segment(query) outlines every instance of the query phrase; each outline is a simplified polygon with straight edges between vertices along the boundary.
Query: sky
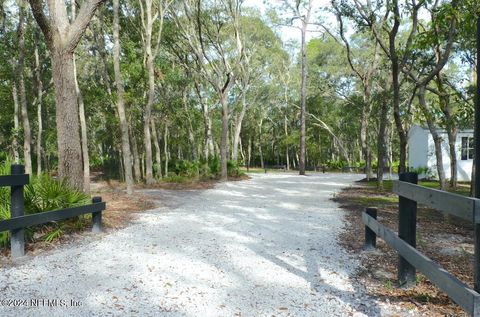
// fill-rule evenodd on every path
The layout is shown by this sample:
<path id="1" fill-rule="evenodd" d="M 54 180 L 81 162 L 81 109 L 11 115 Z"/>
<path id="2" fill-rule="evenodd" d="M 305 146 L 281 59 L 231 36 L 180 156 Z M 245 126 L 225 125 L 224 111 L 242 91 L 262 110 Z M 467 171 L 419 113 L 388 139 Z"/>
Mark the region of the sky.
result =
<path id="1" fill-rule="evenodd" d="M 301 38 L 301 34 L 299 29 L 291 27 L 280 27 L 276 30 L 284 42 L 287 42 L 293 40 L 297 41 L 299 43 Z M 245 7 L 254 7 L 258 9 L 264 14 L 266 10 L 270 5 L 276 5 L 280 4 L 283 0 L 264 0 L 266 1 L 258 0 L 247 0 L 243 3 Z M 314 0 L 313 3 L 314 12 L 326 7 L 330 6 L 330 0 Z M 307 41 L 314 37 L 316 37 L 320 34 L 317 32 L 309 32 L 307 35 Z M 313 21 L 315 20 L 315 14 L 311 20 Z M 292 3 L 295 2 L 292 0 L 286 0 Z M 313 26 L 311 29 L 315 29 Z M 318 13 L 316 15 L 318 18 Z"/>

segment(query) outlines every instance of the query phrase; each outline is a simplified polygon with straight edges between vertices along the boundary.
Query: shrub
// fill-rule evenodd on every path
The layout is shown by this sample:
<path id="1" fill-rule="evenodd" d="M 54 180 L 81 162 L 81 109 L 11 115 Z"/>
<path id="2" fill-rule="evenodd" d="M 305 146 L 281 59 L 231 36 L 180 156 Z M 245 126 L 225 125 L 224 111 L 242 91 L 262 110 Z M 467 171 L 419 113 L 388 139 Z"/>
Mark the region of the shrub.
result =
<path id="1" fill-rule="evenodd" d="M 242 173 L 238 164 L 235 162 L 231 160 L 228 160 L 227 163 L 227 173 L 229 177 L 238 177 L 243 174 Z"/>
<path id="2" fill-rule="evenodd" d="M 90 199 L 88 195 L 72 188 L 63 180 L 56 180 L 46 174 L 30 178 L 30 183 L 24 187 L 25 207 L 25 214 L 32 214 L 88 204 L 90 203 Z M 0 221 L 11 218 L 10 209 L 10 189 L 7 187 L 0 187 Z M 0 175 L 10 174 L 10 170 L 11 160 L 7 159 L 0 164 Z M 4 246 L 8 244 L 9 238 L 9 232 L 0 232 L 0 246 Z M 60 229 L 55 237 L 59 235 Z"/>
<path id="3" fill-rule="evenodd" d="M 208 164 L 210 171 L 213 175 L 219 175 L 221 171 L 220 161 L 218 157 L 214 157 L 209 159 Z"/>
<path id="4" fill-rule="evenodd" d="M 336 170 L 342 169 L 343 167 L 347 166 L 346 162 L 342 161 L 330 161 L 332 160 L 328 161 L 327 162 L 326 164 L 328 168 Z"/>
<path id="5" fill-rule="evenodd" d="M 199 162 L 195 161 L 192 161 L 182 160 L 175 163 L 175 167 L 174 170 L 177 175 L 183 176 L 191 178 L 198 178 L 199 174 Z"/>

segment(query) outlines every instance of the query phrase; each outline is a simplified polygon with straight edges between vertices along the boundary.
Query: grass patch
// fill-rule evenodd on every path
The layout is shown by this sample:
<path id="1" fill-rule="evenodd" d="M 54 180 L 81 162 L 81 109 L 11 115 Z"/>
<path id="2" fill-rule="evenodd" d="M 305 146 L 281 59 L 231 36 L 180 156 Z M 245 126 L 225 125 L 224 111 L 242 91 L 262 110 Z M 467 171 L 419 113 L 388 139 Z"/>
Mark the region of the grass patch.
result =
<path id="1" fill-rule="evenodd" d="M 352 199 L 355 203 L 360 204 L 364 206 L 368 206 L 385 205 L 394 204 L 398 203 L 398 197 L 392 197 L 388 196 L 384 197 L 378 197 L 366 196 L 364 197 L 356 197 Z"/>
<path id="2" fill-rule="evenodd" d="M 447 191 L 465 196 L 470 196 L 470 184 L 468 183 L 458 183 L 457 187 L 456 189 L 448 188 Z M 439 182 L 437 181 L 419 181 L 418 185 L 429 188 L 435 189 L 439 189 Z M 392 192 L 393 185 L 393 181 L 391 180 L 384 180 L 383 184 L 384 190 L 388 192 Z M 367 185 L 371 187 L 377 187 L 377 182 L 375 181 L 368 181 Z"/>

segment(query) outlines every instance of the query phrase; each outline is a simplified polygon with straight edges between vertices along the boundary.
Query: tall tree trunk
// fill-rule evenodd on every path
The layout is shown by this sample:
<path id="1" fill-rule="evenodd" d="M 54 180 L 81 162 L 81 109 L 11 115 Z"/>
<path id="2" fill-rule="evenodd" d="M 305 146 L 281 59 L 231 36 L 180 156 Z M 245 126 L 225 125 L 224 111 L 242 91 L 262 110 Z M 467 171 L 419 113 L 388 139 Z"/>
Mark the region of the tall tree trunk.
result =
<path id="1" fill-rule="evenodd" d="M 165 164 L 165 169 L 164 167 L 165 174 L 164 172 L 165 177 L 168 177 L 168 167 L 169 161 L 168 142 L 168 126 L 167 122 L 165 122 L 164 139 L 164 148 Z"/>
<path id="2" fill-rule="evenodd" d="M 198 159 L 197 148 L 195 142 L 194 129 L 193 131 L 192 121 L 189 112 L 188 106 L 187 95 L 186 91 L 184 91 L 183 94 L 183 102 L 187 123 L 188 138 L 190 147 L 192 160 L 196 161 Z"/>
<path id="3" fill-rule="evenodd" d="M 39 35 L 37 29 L 35 32 L 35 46 L 34 50 L 35 64 L 35 78 L 37 93 L 37 141 L 36 145 L 37 163 L 37 175 L 40 175 L 42 171 L 42 142 L 43 126 L 42 113 L 43 91 L 43 85 L 41 75 L 41 67 L 39 51 L 38 47 L 39 45 Z"/>
<path id="4" fill-rule="evenodd" d="M 377 148 L 378 152 L 377 175 L 377 186 L 379 189 L 383 189 L 384 172 L 385 164 L 385 158 L 387 150 L 387 133 L 388 115 L 389 109 L 388 104 L 388 100 L 384 100 L 381 107 L 381 112 L 379 129 L 378 134 L 378 144 Z"/>
<path id="5" fill-rule="evenodd" d="M 205 159 L 208 160 L 210 156 L 215 156 L 212 133 L 212 121 L 210 116 L 210 112 L 208 111 L 208 107 L 206 103 L 202 103 L 203 112 L 204 124 L 204 151 Z"/>
<path id="6" fill-rule="evenodd" d="M 82 94 L 78 84 L 76 67 L 75 54 L 73 59 L 73 64 L 75 76 L 75 85 L 79 110 L 79 117 L 81 137 L 82 152 L 83 164 L 83 179 L 84 183 L 83 188 L 84 192 L 89 193 L 90 191 L 90 173 L 89 158 L 88 143 L 87 128 L 85 112 L 85 107 Z"/>
<path id="7" fill-rule="evenodd" d="M 305 165 L 306 147 L 305 143 L 306 125 L 306 106 L 307 84 L 307 59 L 306 40 L 306 36 L 308 21 L 302 20 L 301 39 L 301 98 L 300 129 L 300 148 L 299 171 L 299 175 L 305 175 Z"/>
<path id="8" fill-rule="evenodd" d="M 160 179 L 162 178 L 161 153 L 160 149 L 160 145 L 158 135 L 155 124 L 155 121 L 153 117 L 151 121 L 152 137 L 152 142 L 154 143 L 155 149 L 156 166 L 157 172 L 157 178 Z"/>
<path id="9" fill-rule="evenodd" d="M 245 161 L 245 156 L 244 149 L 243 145 L 242 138 L 239 139 L 239 144 L 241 159 L 244 163 Z"/>
<path id="10" fill-rule="evenodd" d="M 249 171 L 251 164 L 251 160 L 252 144 L 252 139 L 250 138 L 248 139 L 247 160 L 247 171 Z"/>
<path id="11" fill-rule="evenodd" d="M 75 70 L 73 54 L 89 23 L 97 8 L 105 0 L 86 0 L 82 2 L 79 15 L 70 23 L 68 18 L 66 4 L 61 1 L 47 1 L 48 10 L 44 6 L 44 2 L 40 0 L 29 0 L 34 16 L 44 35 L 50 52 L 52 63 L 52 74 L 55 90 L 57 137 L 59 158 L 58 171 L 60 178 L 65 178 L 72 187 L 83 190 L 83 182 L 82 148 L 79 128 L 79 112 L 76 100 Z M 49 13 L 47 18 L 44 12 Z"/>
<path id="12" fill-rule="evenodd" d="M 232 160 L 236 163 L 238 159 L 238 149 L 240 137 L 241 129 L 242 131 L 242 125 L 247 109 L 246 94 L 245 96 L 245 92 L 242 97 L 242 108 L 240 113 L 236 119 L 235 124 L 234 135 Z"/>
<path id="13" fill-rule="evenodd" d="M 90 169 L 89 158 L 88 143 L 87 128 L 85 112 L 85 107 L 82 93 L 79 86 L 78 81 L 77 75 L 76 58 L 74 53 L 73 56 L 73 63 L 75 83 L 75 88 L 79 110 L 79 115 L 81 138 L 82 151 L 83 165 L 83 182 L 84 180 L 83 188 L 84 192 L 89 193 L 90 191 Z M 74 0 L 71 0 L 71 7 L 72 19 L 75 20 L 76 14 L 76 5 Z"/>
<path id="14" fill-rule="evenodd" d="M 152 51 L 152 46 L 153 24 L 156 18 L 153 14 L 152 10 L 153 0 L 147 0 L 145 3 L 145 14 L 146 18 L 145 25 L 145 46 L 146 66 L 148 77 L 148 89 L 147 102 L 144 111 L 144 140 L 146 180 L 146 184 L 152 184 L 155 182 L 153 176 L 153 160 L 152 156 L 151 133 L 150 129 L 151 113 L 155 96 L 155 84 L 154 63 L 155 57 Z"/>
<path id="15" fill-rule="evenodd" d="M 220 148 L 221 168 L 221 180 L 226 181 L 228 176 L 227 173 L 228 149 L 228 111 L 227 94 L 223 93 L 221 96 L 220 101 L 222 108 L 222 125 L 221 144 Z"/>
<path id="16" fill-rule="evenodd" d="M 286 165 L 286 169 L 289 170 L 290 170 L 289 150 L 288 141 L 288 120 L 286 115 L 285 114 L 284 121 L 284 122 L 285 142 L 285 147 Z"/>
<path id="17" fill-rule="evenodd" d="M 264 159 L 262 147 L 261 141 L 262 139 L 262 134 L 263 118 L 261 118 L 259 124 L 258 144 L 258 149 L 260 157 L 261 166 L 262 170 L 265 166 L 264 165 Z"/>
<path id="18" fill-rule="evenodd" d="M 102 61 L 101 73 L 104 84 L 107 90 L 108 95 L 111 96 L 112 94 L 112 90 L 110 80 L 108 73 L 108 65 L 104 34 L 107 34 L 104 30 L 104 17 L 101 9 L 98 15 L 99 27 L 99 31 L 97 35 L 96 28 L 93 29 L 94 39 L 97 44 L 98 42 L 98 49 L 100 57 Z M 119 43 L 119 50 L 121 50 L 121 46 Z M 113 28 L 115 28 L 115 20 L 114 22 Z M 123 77 L 122 79 L 122 85 L 123 83 Z M 115 37 L 114 40 L 115 42 Z M 115 46 L 114 49 L 115 51 Z"/>
<path id="19" fill-rule="evenodd" d="M 19 120 L 19 107 L 18 96 L 17 85 L 15 80 L 12 80 L 12 95 L 14 106 L 14 115 L 13 119 L 14 123 L 14 127 L 12 145 L 12 150 L 13 154 L 14 162 L 18 164 L 20 161 L 20 157 L 18 149 L 18 142 Z"/>
<path id="20" fill-rule="evenodd" d="M 132 132 L 130 136 L 131 138 L 131 145 L 133 154 L 134 162 L 134 171 L 135 181 L 138 182 L 142 179 L 142 174 L 140 164 L 140 159 L 138 151 L 138 148 L 135 135 L 134 136 Z M 129 129 L 130 131 L 131 133 L 131 129 Z"/>
<path id="21" fill-rule="evenodd" d="M 27 108 L 27 101 L 24 75 L 25 53 L 25 26 L 26 8 L 26 4 L 24 0 L 18 0 L 19 12 L 19 21 L 17 30 L 18 42 L 18 60 L 16 72 L 16 76 L 17 76 L 20 100 L 20 106 L 23 129 L 24 144 L 23 146 L 25 169 L 26 174 L 32 174 L 31 145 L 31 131 Z"/>
<path id="22" fill-rule="evenodd" d="M 368 139 L 369 125 L 369 118 L 371 113 L 370 98 L 365 96 L 364 101 L 369 104 L 365 104 L 362 110 L 361 125 L 360 137 L 361 147 L 361 151 L 363 158 L 365 162 L 365 174 L 368 181 L 372 177 L 371 154 L 371 146 Z"/>
<path id="23" fill-rule="evenodd" d="M 442 138 L 439 134 L 435 125 L 434 120 L 431 116 L 425 99 L 425 95 L 426 89 L 423 85 L 418 88 L 418 94 L 419 104 L 422 111 L 424 115 L 430 132 L 432 136 L 434 142 L 436 159 L 437 169 L 438 176 L 441 190 L 446 190 L 446 179 L 443 164 L 442 142 Z"/>
<path id="24" fill-rule="evenodd" d="M 438 96 L 440 105 L 445 118 L 446 128 L 447 133 L 448 137 L 449 150 L 450 162 L 450 187 L 456 190 L 458 177 L 457 160 L 457 155 L 456 142 L 458 131 L 456 123 L 453 117 L 452 110 L 450 106 L 450 102 L 448 93 L 445 89 L 443 81 L 443 77 L 440 72 L 436 77 L 435 81 L 440 95 Z"/>
<path id="25" fill-rule="evenodd" d="M 84 180 L 82 154 L 82 150 L 79 127 L 79 110 L 77 103 L 76 85 L 75 84 L 73 52 L 66 52 L 61 49 L 57 49 L 52 54 L 53 77 L 55 90 L 56 110 L 57 138 L 59 159 L 58 172 L 60 178 L 66 178 L 72 187 L 83 190 Z"/>
<path id="26" fill-rule="evenodd" d="M 119 118 L 120 127 L 121 133 L 122 151 L 124 171 L 125 179 L 127 187 L 127 194 L 129 195 L 133 194 L 133 185 L 132 164 L 130 146 L 130 142 L 127 119 L 126 119 L 124 95 L 124 85 L 120 67 L 120 53 L 121 49 L 119 31 L 120 31 L 119 14 L 119 0 L 113 0 L 113 11 L 114 15 L 113 22 L 113 38 L 114 42 L 113 51 L 113 60 L 116 86 L 117 90 L 117 111 Z"/>
<path id="27" fill-rule="evenodd" d="M 451 188 L 455 189 L 457 188 L 458 174 L 457 163 L 458 165 L 457 158 L 457 154 L 456 143 L 457 135 L 458 131 L 455 126 L 451 126 L 447 128 L 447 130 L 449 147 L 450 161 L 450 168 L 451 172 L 450 183 Z"/>

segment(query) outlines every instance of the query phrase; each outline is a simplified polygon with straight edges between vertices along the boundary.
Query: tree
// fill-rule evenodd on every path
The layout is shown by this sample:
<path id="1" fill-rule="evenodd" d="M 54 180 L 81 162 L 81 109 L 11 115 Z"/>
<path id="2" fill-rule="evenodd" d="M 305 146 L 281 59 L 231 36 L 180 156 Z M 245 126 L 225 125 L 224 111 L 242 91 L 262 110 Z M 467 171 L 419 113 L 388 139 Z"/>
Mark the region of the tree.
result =
<path id="1" fill-rule="evenodd" d="M 115 78 L 115 82 L 117 90 L 117 111 L 119 119 L 121 133 L 122 151 L 124 169 L 125 181 L 127 185 L 127 192 L 129 195 L 133 194 L 133 181 L 132 164 L 130 146 L 130 141 L 128 128 L 128 124 L 125 113 L 124 86 L 123 80 L 120 67 L 120 53 L 121 49 L 119 31 L 120 33 L 119 12 L 119 0 L 113 0 L 113 46 L 113 61 Z"/>
<path id="2" fill-rule="evenodd" d="M 289 10 L 292 16 L 286 18 L 287 22 L 285 25 L 294 26 L 293 23 L 295 20 L 299 20 L 301 25 L 297 27 L 301 33 L 301 76 L 300 99 L 300 138 L 299 142 L 300 146 L 299 163 L 299 175 L 305 175 L 305 170 L 306 148 L 305 142 L 306 136 L 306 113 L 308 76 L 307 61 L 306 36 L 313 9 L 313 0 L 297 0 L 293 1 L 287 0 L 282 0 L 282 10 Z"/>
<path id="3" fill-rule="evenodd" d="M 35 18 L 43 33 L 50 52 L 53 70 L 52 72 L 55 91 L 57 135 L 58 153 L 59 157 L 58 170 L 59 177 L 66 178 L 71 186 L 78 189 L 83 189 L 83 176 L 82 153 L 79 126 L 79 111 L 77 105 L 73 54 L 97 7 L 105 0 L 88 0 L 83 3 L 75 20 L 69 23 L 65 2 L 60 1 L 48 1 L 47 5 L 49 16 L 45 15 L 45 8 L 42 0 L 29 0 Z"/>
<path id="4" fill-rule="evenodd" d="M 228 142 L 229 112 L 228 96 L 237 76 L 236 68 L 244 57 L 244 49 L 240 33 L 241 0 L 220 0 L 213 3 L 217 6 L 205 7 L 200 0 L 184 0 L 182 15 L 175 15 L 175 22 L 181 33 L 182 38 L 190 49 L 198 68 L 199 74 L 209 83 L 216 94 L 222 109 L 222 126 L 220 152 L 221 160 L 221 180 L 227 180 Z M 227 52 L 227 38 L 231 45 L 231 50 Z M 226 27 L 226 20 L 230 28 Z"/>

